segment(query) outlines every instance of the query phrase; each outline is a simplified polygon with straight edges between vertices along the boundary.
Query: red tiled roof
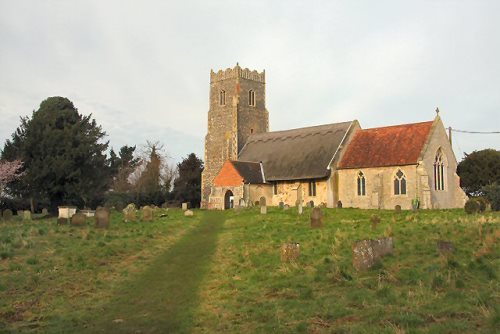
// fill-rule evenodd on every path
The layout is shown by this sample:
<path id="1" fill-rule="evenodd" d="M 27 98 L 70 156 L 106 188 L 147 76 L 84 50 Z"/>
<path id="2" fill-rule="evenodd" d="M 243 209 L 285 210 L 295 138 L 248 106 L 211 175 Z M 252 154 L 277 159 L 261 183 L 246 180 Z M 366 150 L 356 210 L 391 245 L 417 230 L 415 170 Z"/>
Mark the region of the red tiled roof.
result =
<path id="1" fill-rule="evenodd" d="M 339 169 L 391 166 L 416 164 L 433 124 L 433 121 L 425 122 L 360 130 L 355 135 L 349 144 L 343 157 L 338 166 Z"/>

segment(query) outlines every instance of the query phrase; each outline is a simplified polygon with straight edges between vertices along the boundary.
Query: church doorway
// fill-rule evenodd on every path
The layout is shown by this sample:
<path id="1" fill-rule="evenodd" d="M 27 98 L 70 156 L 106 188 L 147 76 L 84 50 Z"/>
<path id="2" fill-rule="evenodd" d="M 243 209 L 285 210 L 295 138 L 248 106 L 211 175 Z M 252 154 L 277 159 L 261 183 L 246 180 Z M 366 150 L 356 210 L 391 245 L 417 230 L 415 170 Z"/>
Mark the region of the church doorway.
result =
<path id="1" fill-rule="evenodd" d="M 229 209 L 234 207 L 234 196 L 231 190 L 227 190 L 225 194 L 224 201 L 224 210 Z"/>

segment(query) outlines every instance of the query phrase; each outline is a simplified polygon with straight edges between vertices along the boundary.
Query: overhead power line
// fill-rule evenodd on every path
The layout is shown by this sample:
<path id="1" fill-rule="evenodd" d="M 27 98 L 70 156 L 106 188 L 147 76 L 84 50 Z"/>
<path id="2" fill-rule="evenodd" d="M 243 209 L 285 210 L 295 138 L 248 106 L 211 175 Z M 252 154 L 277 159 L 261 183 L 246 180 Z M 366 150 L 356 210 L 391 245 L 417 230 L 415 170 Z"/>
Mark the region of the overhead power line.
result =
<path id="1" fill-rule="evenodd" d="M 454 132 L 464 133 L 475 134 L 500 134 L 500 131 L 471 131 L 455 129 L 451 127 L 449 129 Z"/>

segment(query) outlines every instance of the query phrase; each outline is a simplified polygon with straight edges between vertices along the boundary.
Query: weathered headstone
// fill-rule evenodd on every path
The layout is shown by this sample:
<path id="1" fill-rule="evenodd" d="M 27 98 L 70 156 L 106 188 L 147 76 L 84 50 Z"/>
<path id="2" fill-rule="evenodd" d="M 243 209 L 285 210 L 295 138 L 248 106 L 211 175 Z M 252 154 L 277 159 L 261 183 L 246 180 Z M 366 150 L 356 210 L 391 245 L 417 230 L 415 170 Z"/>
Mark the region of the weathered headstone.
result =
<path id="1" fill-rule="evenodd" d="M 100 208 L 95 211 L 94 219 L 95 218 L 97 228 L 108 228 L 110 224 L 110 213 L 109 209 L 105 208 Z"/>
<path id="2" fill-rule="evenodd" d="M 401 205 L 396 205 L 395 208 L 395 212 L 397 213 L 401 213 L 402 207 L 401 209 Z"/>
<path id="3" fill-rule="evenodd" d="M 295 242 L 290 242 L 292 243 L 287 243 L 282 245 L 281 250 L 281 261 L 284 262 L 294 262 L 299 257 L 300 253 L 300 244 Z"/>
<path id="4" fill-rule="evenodd" d="M 86 216 L 82 213 L 77 213 L 72 216 L 70 221 L 72 226 L 81 226 L 86 225 Z"/>
<path id="5" fill-rule="evenodd" d="M 48 216 L 49 212 L 48 214 L 48 210 L 47 208 L 43 208 L 41 213 L 43 217 L 44 217 Z"/>
<path id="6" fill-rule="evenodd" d="M 313 208 L 314 206 L 314 201 L 312 200 L 308 202 L 308 206 L 309 208 Z"/>
<path id="7" fill-rule="evenodd" d="M 194 212 L 190 210 L 186 210 L 185 212 L 184 210 L 184 216 L 188 217 L 189 216 L 194 216 Z"/>
<path id="8" fill-rule="evenodd" d="M 149 206 L 144 206 L 142 209 L 142 215 L 143 221 L 152 221 L 153 219 L 153 209 Z"/>
<path id="9" fill-rule="evenodd" d="M 298 213 L 300 215 L 304 214 L 303 213 L 303 207 L 302 203 L 299 203 L 297 207 Z"/>
<path id="10" fill-rule="evenodd" d="M 125 222 L 136 221 L 136 209 L 135 204 L 131 203 L 127 205 L 127 206 L 124 210 L 123 208 L 124 220 Z M 96 211 L 97 213 L 97 210 Z"/>
<path id="11" fill-rule="evenodd" d="M 284 208 L 284 202 L 280 201 L 279 204 L 279 208 L 282 209 Z"/>
<path id="12" fill-rule="evenodd" d="M 343 206 L 342 201 L 339 200 L 337 203 L 337 208 L 342 208 Z"/>
<path id="13" fill-rule="evenodd" d="M 8 221 L 12 219 L 13 215 L 13 214 L 12 210 L 8 209 L 7 209 L 3 211 L 2 216 L 4 221 Z"/>
<path id="14" fill-rule="evenodd" d="M 262 196 L 259 201 L 260 207 L 260 213 L 263 214 L 267 214 L 267 211 L 266 198 Z"/>
<path id="15" fill-rule="evenodd" d="M 386 238 L 371 240 L 363 240 L 355 242 L 352 248 L 353 256 L 353 265 L 355 269 L 359 271 L 369 269 L 375 264 L 384 256 L 392 253 L 393 249 L 393 239 L 390 237 Z"/>
<path id="16" fill-rule="evenodd" d="M 189 203 L 187 202 L 183 202 L 182 205 L 182 210 L 185 211 L 189 209 Z"/>
<path id="17" fill-rule="evenodd" d="M 437 246 L 438 252 L 442 255 L 448 255 L 454 252 L 455 248 L 453 243 L 441 240 L 438 240 L 437 242 Z"/>
<path id="18" fill-rule="evenodd" d="M 26 221 L 31 221 L 32 219 L 32 215 L 30 210 L 24 210 L 23 213 L 23 220 Z"/>
<path id="19" fill-rule="evenodd" d="M 320 208 L 318 207 L 314 207 L 311 213 L 310 220 L 311 229 L 312 228 L 321 228 L 322 226 L 322 220 L 323 214 Z"/>
<path id="20" fill-rule="evenodd" d="M 289 209 L 289 205 L 287 204 L 285 204 L 283 208 L 283 210 L 288 210 Z"/>
<path id="21" fill-rule="evenodd" d="M 76 212 L 77 208 L 74 206 L 61 206 L 59 207 L 58 208 L 58 216 L 59 218 L 63 218 L 70 219 Z"/>
<path id="22" fill-rule="evenodd" d="M 379 216 L 377 215 L 372 215 L 370 219 L 371 223 L 371 229 L 374 230 L 376 229 L 381 220 Z"/>

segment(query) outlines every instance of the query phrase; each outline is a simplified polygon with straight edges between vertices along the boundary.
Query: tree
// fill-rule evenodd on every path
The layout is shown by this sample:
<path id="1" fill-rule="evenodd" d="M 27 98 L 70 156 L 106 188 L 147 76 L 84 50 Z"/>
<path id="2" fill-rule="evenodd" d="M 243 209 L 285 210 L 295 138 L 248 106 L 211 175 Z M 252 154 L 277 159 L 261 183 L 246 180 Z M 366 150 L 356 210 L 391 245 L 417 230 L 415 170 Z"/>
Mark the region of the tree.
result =
<path id="1" fill-rule="evenodd" d="M 130 175 L 137 167 L 142 159 L 134 157 L 136 146 L 128 146 L 126 145 L 121 147 L 119 153 L 118 157 L 112 149 L 110 152 L 110 157 L 109 162 L 111 173 L 113 177 L 113 181 L 111 187 L 113 191 L 118 192 L 125 193 L 131 190 L 131 184 L 129 180 Z"/>
<path id="2" fill-rule="evenodd" d="M 82 204 L 86 205 L 103 194 L 109 183 L 110 172 L 105 153 L 108 143 L 102 141 L 106 134 L 90 115 L 86 116 L 81 115 L 69 99 L 61 97 L 49 97 L 41 103 L 39 109 L 33 112 L 31 118 L 25 117 L 21 119 L 21 125 L 6 143 L 2 153 L 2 158 L 20 159 L 24 162 L 25 174 L 17 187 L 19 194 L 26 196 L 47 198 L 53 208 L 61 204 Z"/>
<path id="3" fill-rule="evenodd" d="M 22 176 L 23 173 L 21 171 L 23 164 L 20 160 L 16 160 L 12 161 L 0 161 L 0 195 L 2 195 L 6 187 L 9 183 L 18 179 Z"/>
<path id="4" fill-rule="evenodd" d="M 465 158 L 458 164 L 457 172 L 461 180 L 461 186 L 468 195 L 477 195 L 481 193 L 481 188 L 495 183 L 500 184 L 500 151 L 492 149 L 486 149 L 479 151 L 475 151 L 470 154 L 465 154 Z"/>
<path id="5" fill-rule="evenodd" d="M 189 202 L 192 207 L 199 207 L 201 199 L 201 173 L 203 169 L 203 161 L 197 157 L 194 153 L 190 153 L 183 161 L 178 164 L 178 176 L 174 182 L 174 198 L 180 202 Z"/>

